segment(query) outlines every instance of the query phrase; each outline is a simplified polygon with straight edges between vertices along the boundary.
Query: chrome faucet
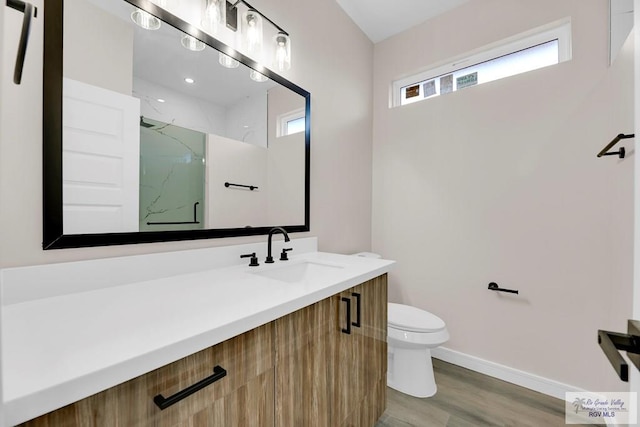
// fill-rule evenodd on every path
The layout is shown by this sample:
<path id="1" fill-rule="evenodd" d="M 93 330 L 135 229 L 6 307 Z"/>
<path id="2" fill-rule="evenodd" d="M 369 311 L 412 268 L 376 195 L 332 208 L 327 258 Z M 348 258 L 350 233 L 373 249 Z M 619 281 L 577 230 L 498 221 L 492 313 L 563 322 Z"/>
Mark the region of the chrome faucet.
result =
<path id="1" fill-rule="evenodd" d="M 280 232 L 284 235 L 284 241 L 286 242 L 290 241 L 290 239 L 285 229 L 281 227 L 274 227 L 269 231 L 268 238 L 268 251 L 265 263 L 274 263 L 274 261 L 272 255 L 272 238 L 273 234 Z"/>

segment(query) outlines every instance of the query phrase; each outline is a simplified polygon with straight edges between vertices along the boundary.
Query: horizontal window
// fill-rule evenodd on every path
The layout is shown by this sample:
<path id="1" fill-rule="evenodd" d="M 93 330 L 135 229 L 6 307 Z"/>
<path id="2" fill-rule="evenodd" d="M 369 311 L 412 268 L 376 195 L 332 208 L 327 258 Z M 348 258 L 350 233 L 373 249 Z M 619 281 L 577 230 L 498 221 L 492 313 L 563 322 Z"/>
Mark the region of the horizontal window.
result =
<path id="1" fill-rule="evenodd" d="M 564 20 L 522 34 L 492 45 L 438 67 L 433 68 L 393 82 L 392 100 L 391 106 L 399 106 L 409 104 L 452 92 L 472 86 L 512 76 L 556 64 L 571 59 L 571 29 L 569 20 Z"/>
<path id="2" fill-rule="evenodd" d="M 277 136 L 279 137 L 291 135 L 297 133 L 304 132 L 306 128 L 305 113 L 304 109 L 298 109 L 278 116 L 277 121 Z"/>

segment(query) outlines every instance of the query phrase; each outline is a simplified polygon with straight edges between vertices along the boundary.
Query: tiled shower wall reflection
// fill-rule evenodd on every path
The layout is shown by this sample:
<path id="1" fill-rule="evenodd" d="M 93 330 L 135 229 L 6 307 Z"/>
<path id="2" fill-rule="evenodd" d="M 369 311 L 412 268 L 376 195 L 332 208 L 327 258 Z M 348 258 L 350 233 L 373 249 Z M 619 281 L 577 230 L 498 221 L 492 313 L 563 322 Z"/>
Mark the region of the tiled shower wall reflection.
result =
<path id="1" fill-rule="evenodd" d="M 140 231 L 187 230 L 204 228 L 205 156 L 206 135 L 203 133 L 142 117 L 140 128 Z"/>

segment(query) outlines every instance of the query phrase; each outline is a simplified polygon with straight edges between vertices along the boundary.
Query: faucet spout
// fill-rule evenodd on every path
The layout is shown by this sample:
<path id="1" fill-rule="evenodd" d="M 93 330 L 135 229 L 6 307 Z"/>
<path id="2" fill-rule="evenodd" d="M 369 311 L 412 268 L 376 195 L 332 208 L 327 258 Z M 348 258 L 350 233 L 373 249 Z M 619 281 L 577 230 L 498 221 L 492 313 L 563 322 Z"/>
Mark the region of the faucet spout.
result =
<path id="1" fill-rule="evenodd" d="M 284 234 L 284 241 L 286 242 L 290 241 L 288 234 L 284 228 L 280 227 L 274 227 L 269 231 L 268 238 L 268 246 L 267 259 L 266 257 L 265 263 L 274 263 L 274 261 L 272 255 L 272 238 L 273 234 L 280 233 Z"/>

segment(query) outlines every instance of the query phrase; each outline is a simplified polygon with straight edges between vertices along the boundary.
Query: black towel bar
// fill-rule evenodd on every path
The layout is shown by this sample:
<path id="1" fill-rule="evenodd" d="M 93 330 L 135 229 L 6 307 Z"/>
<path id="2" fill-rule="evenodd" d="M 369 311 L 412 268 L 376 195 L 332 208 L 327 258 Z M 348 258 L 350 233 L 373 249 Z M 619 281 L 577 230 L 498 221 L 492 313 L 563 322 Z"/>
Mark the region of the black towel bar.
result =
<path id="1" fill-rule="evenodd" d="M 224 186 L 228 188 L 232 186 L 234 187 L 249 188 L 252 192 L 254 189 L 258 189 L 258 187 L 257 186 L 249 185 L 236 184 L 227 182 L 225 182 Z"/>
<path id="2" fill-rule="evenodd" d="M 31 22 L 32 16 L 37 19 L 37 8 L 30 3 L 20 0 L 6 0 L 6 6 L 23 13 L 23 20 L 17 55 L 14 71 L 13 82 L 18 85 L 22 82 L 21 81 L 30 31 Z"/>
<path id="3" fill-rule="evenodd" d="M 640 321 L 628 320 L 628 334 L 624 334 L 602 330 L 598 330 L 598 342 L 609 361 L 622 381 L 628 382 L 629 372 L 627 363 L 618 350 L 626 351 L 628 357 L 637 368 L 640 369 Z"/>
<path id="4" fill-rule="evenodd" d="M 494 282 L 492 282 L 488 284 L 488 289 L 494 291 L 504 292 L 509 293 L 519 294 L 519 291 L 517 290 L 501 288 Z"/>
<path id="5" fill-rule="evenodd" d="M 193 217 L 194 217 L 193 221 L 171 222 L 147 222 L 147 225 L 177 225 L 196 224 L 200 224 L 200 223 L 197 219 L 197 205 L 200 203 L 195 201 L 193 209 L 194 210 Z"/>

